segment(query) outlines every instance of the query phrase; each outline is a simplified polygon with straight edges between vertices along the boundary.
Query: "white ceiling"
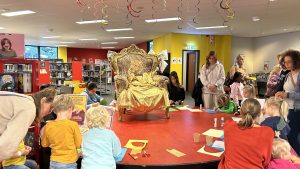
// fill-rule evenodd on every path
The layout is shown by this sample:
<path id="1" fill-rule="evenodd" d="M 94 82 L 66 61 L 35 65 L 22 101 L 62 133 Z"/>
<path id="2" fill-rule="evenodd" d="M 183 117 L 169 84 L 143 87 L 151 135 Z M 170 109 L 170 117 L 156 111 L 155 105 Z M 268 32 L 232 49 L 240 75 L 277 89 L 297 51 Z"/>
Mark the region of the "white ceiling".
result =
<path id="1" fill-rule="evenodd" d="M 108 46 L 113 46 L 117 48 L 122 48 L 132 43 L 140 43 L 157 37 L 170 32 L 194 34 L 218 34 L 222 35 L 226 34 L 244 37 L 258 37 L 287 32 L 300 31 L 300 12 L 299 8 L 300 4 L 300 0 L 277 0 L 273 3 L 268 0 L 232 0 L 232 8 L 235 12 L 235 17 L 225 24 L 230 27 L 224 29 L 196 30 L 194 27 L 222 25 L 226 14 L 219 6 L 220 0 L 103 0 L 108 6 L 106 10 L 108 25 L 99 24 L 80 25 L 75 23 L 76 21 L 101 19 L 102 11 L 101 0 L 79 0 L 89 5 L 84 7 L 80 7 L 75 0 L 0 0 L 0 11 L 7 8 L 9 11 L 26 10 L 31 10 L 36 12 L 35 14 L 11 17 L 7 17 L 0 15 L 0 27 L 5 27 L 0 32 L 5 33 L 18 33 L 25 34 L 25 40 L 27 45 L 35 45 L 56 46 L 65 41 L 77 42 L 73 44 L 68 44 L 68 47 L 97 48 Z M 178 16 L 183 18 L 183 22 L 179 21 L 160 23 L 146 23 L 144 19 L 152 19 L 152 14 L 154 18 L 176 17 Z M 127 7 L 128 2 L 133 1 L 132 7 L 136 10 L 143 8 L 139 17 L 132 17 L 126 18 L 128 12 Z M 132 27 L 134 31 L 114 32 L 107 32 L 103 29 L 112 28 L 125 28 Z M 134 39 L 113 40 L 114 36 L 134 36 Z M 97 41 L 80 41 L 79 38 L 95 38 L 100 39 Z M 100 42 L 112 42 L 110 41 L 118 42 L 118 44 L 112 45 L 101 45 Z M 43 39 L 42 36 L 61 36 L 60 38 L 54 39 Z M 252 21 L 252 16 L 258 16 L 261 20 L 257 22 Z M 199 8 L 201 12 L 198 12 L 197 3 L 200 2 Z M 198 23 L 197 25 L 193 22 L 194 16 Z M 132 25 L 127 24 L 132 20 Z M 94 3 L 98 3 L 95 8 Z M 178 26 L 183 28 L 178 30 Z M 179 11 L 183 11 L 181 15 Z M 90 6 L 89 10 L 87 6 Z"/>

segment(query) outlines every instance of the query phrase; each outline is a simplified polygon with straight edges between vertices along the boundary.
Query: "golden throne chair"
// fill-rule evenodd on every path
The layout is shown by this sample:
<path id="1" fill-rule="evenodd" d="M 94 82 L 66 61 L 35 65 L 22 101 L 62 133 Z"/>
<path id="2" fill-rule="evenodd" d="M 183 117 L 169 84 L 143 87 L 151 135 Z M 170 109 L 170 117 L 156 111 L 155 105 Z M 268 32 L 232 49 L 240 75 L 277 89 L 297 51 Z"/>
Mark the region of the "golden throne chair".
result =
<path id="1" fill-rule="evenodd" d="M 167 85 L 169 81 L 167 77 L 158 75 L 156 74 L 156 70 L 161 60 L 158 55 L 152 54 L 148 54 L 143 50 L 132 44 L 130 47 L 123 49 L 118 53 L 110 51 L 108 54 L 108 58 L 110 62 L 115 75 L 114 77 L 115 83 L 115 88 L 117 104 L 116 104 L 119 115 L 119 121 L 122 121 L 122 115 L 125 114 L 126 110 L 130 110 L 140 112 L 149 112 L 153 110 L 159 109 L 166 108 L 165 114 L 168 119 L 169 117 L 169 107 L 170 105 L 168 96 Z"/>

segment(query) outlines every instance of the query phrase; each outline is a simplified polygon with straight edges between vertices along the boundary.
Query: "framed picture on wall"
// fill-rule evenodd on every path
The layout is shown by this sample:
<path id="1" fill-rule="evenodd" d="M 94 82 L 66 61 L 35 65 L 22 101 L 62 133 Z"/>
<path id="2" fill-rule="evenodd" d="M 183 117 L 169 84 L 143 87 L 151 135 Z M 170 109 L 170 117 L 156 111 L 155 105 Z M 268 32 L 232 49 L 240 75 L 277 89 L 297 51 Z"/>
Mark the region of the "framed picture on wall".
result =
<path id="1" fill-rule="evenodd" d="M 270 67 L 270 61 L 264 61 L 263 71 L 264 70 L 265 71 L 269 71 Z"/>
<path id="2" fill-rule="evenodd" d="M 24 34 L 0 34 L 0 42 L 1 46 L 0 53 L 0 59 L 14 58 L 23 59 L 24 57 Z"/>

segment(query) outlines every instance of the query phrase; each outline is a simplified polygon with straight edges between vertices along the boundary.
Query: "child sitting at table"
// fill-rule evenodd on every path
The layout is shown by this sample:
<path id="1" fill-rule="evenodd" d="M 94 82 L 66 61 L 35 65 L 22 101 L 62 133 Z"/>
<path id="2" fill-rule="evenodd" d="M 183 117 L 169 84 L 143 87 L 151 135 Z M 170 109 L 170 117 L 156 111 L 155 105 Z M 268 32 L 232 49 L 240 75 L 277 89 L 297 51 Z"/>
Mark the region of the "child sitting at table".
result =
<path id="1" fill-rule="evenodd" d="M 35 169 L 37 168 L 37 164 L 34 160 L 26 159 L 26 155 L 27 155 L 31 152 L 32 148 L 28 146 L 25 145 L 23 140 L 22 140 L 18 147 L 18 150 L 16 154 L 13 158 L 6 160 L 5 159 L 2 163 L 3 169 Z"/>
<path id="2" fill-rule="evenodd" d="M 218 96 L 217 101 L 219 108 L 218 107 L 216 111 L 221 112 L 222 112 L 230 114 L 235 113 L 237 111 L 237 107 L 235 103 L 233 102 L 235 101 L 230 100 L 229 96 L 226 94 L 222 94 Z"/>
<path id="3" fill-rule="evenodd" d="M 265 115 L 269 116 L 261 122 L 261 126 L 268 126 L 272 128 L 274 132 L 276 137 L 281 138 L 287 140 L 287 136 L 291 129 L 290 128 L 287 122 L 288 108 L 288 103 L 282 99 L 277 97 L 270 97 L 266 102 L 264 108 Z"/>
<path id="4" fill-rule="evenodd" d="M 118 138 L 112 130 L 106 129 L 107 124 L 109 121 L 109 114 L 105 108 L 101 106 L 93 107 L 88 110 L 86 114 L 86 123 L 89 130 L 83 135 L 82 150 L 83 156 L 82 165 L 82 169 L 111 169 L 116 168 L 116 164 L 115 159 L 121 155 L 121 146 L 120 142 Z"/>
<path id="5" fill-rule="evenodd" d="M 78 124 L 75 122 L 70 120 L 71 115 L 73 110 L 75 106 L 71 98 L 67 95 L 60 95 L 55 97 L 53 104 L 53 110 L 57 117 L 54 121 L 48 121 L 44 128 L 44 131 L 42 135 L 42 139 L 41 143 L 42 147 L 50 147 L 51 149 L 50 165 L 50 169 L 59 169 L 63 168 L 72 169 L 77 169 L 76 161 L 78 160 L 78 156 L 77 149 L 80 148 L 82 138 Z"/>
<path id="6" fill-rule="evenodd" d="M 286 140 L 277 138 L 278 139 L 274 139 L 274 140 L 272 148 L 272 159 L 269 164 L 268 167 L 268 169 L 300 169 L 299 158 L 293 155 L 291 155 L 291 147 L 289 144 Z"/>

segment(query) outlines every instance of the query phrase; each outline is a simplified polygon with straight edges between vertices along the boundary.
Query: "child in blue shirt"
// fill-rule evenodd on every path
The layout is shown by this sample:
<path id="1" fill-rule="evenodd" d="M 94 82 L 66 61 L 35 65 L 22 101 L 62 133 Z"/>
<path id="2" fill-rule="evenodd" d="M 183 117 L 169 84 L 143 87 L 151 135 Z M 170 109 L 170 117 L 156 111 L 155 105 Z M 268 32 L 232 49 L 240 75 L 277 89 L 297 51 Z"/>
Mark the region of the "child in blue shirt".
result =
<path id="1" fill-rule="evenodd" d="M 93 82 L 91 82 L 87 84 L 87 86 L 86 90 L 81 93 L 82 94 L 87 96 L 87 109 L 89 109 L 91 107 L 95 107 L 101 104 L 100 103 L 100 102 L 103 98 L 97 94 L 96 95 L 97 88 L 97 84 Z"/>
<path id="2" fill-rule="evenodd" d="M 112 130 L 106 129 L 106 126 L 109 120 L 109 114 L 105 108 L 101 106 L 92 107 L 87 111 L 86 116 L 86 123 L 89 130 L 83 135 L 82 150 L 83 157 L 82 164 L 82 169 L 112 169 L 116 168 L 116 163 L 114 159 L 121 155 L 121 146 L 120 142 L 118 138 Z"/>

